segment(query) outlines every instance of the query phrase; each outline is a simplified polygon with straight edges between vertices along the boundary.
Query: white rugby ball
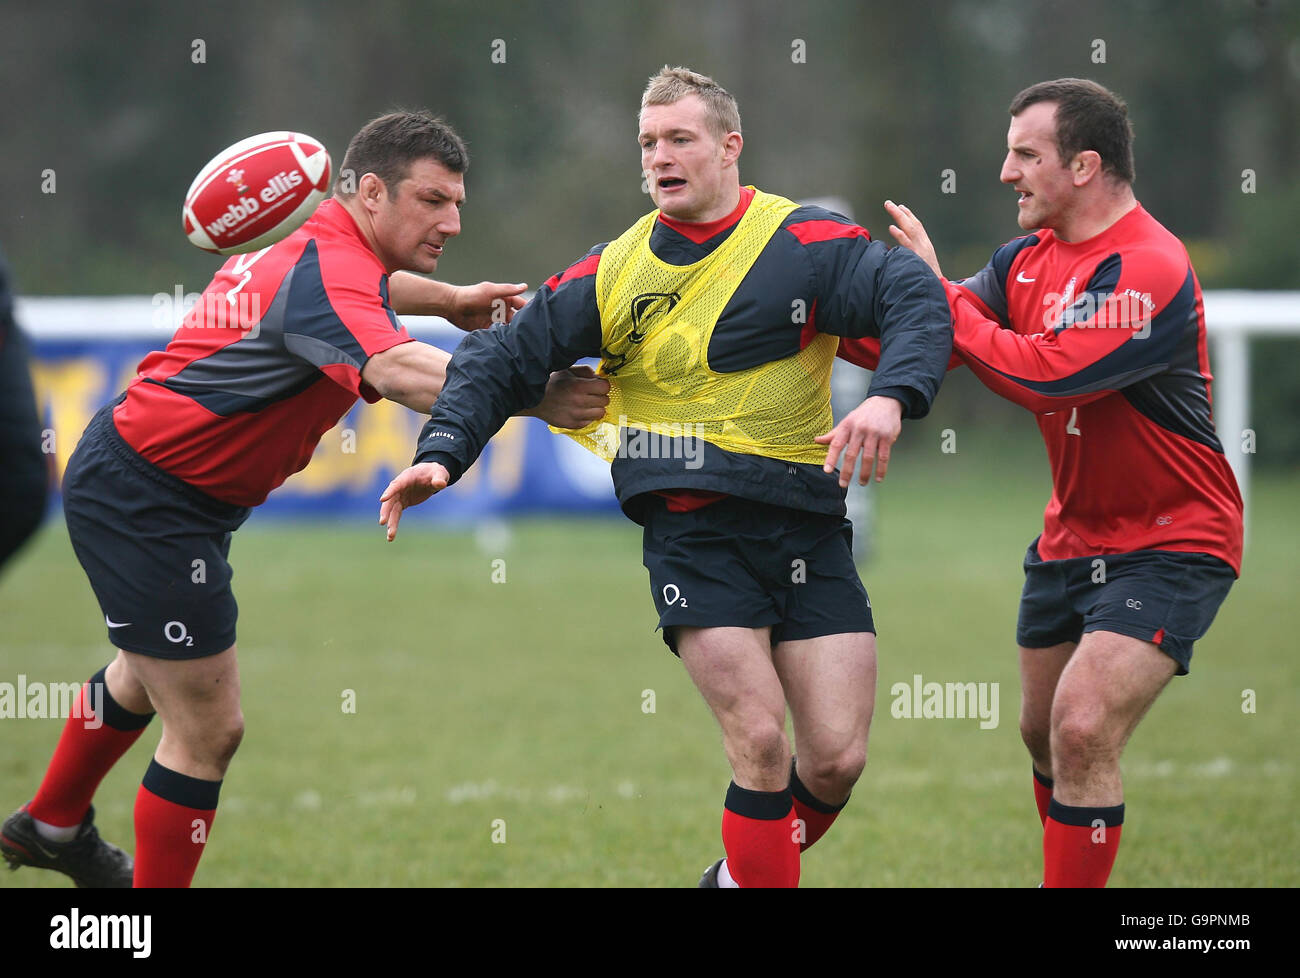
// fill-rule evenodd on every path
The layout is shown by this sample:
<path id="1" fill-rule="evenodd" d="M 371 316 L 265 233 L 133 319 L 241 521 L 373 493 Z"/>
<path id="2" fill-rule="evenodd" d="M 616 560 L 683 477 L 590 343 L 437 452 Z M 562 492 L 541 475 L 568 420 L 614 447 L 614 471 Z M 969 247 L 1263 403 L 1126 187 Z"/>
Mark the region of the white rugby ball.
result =
<path id="1" fill-rule="evenodd" d="M 283 131 L 263 133 L 241 140 L 215 156 L 197 175 L 184 199 L 183 230 L 192 244 L 206 251 L 224 255 L 257 251 L 282 239 L 304 224 L 330 190 L 331 158 L 322 143 L 302 133 Z"/>

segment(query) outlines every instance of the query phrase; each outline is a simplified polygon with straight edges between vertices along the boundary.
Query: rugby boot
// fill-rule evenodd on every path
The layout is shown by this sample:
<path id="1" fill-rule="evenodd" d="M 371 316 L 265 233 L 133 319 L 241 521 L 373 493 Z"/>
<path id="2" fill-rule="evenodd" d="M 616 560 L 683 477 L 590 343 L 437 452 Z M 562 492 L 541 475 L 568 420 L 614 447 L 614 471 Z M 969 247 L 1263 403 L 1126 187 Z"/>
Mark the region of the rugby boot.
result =
<path id="1" fill-rule="evenodd" d="M 94 808 L 90 808 L 73 840 L 61 843 L 48 840 L 39 835 L 34 821 L 25 805 L 6 819 L 0 831 L 0 852 L 13 871 L 23 866 L 55 870 L 70 877 L 79 888 L 131 888 L 133 883 L 133 860 L 126 852 L 101 839 L 94 825 Z"/>

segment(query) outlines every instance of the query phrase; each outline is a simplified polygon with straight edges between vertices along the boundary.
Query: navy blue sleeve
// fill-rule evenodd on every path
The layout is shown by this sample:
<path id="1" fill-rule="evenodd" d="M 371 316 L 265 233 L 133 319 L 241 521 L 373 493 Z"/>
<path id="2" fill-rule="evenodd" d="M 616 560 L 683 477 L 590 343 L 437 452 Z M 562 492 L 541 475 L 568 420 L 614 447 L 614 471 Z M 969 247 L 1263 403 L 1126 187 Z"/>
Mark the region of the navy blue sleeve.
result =
<path id="1" fill-rule="evenodd" d="M 551 372 L 568 367 L 581 358 L 599 355 L 602 335 L 595 290 L 595 276 L 599 252 L 598 248 L 564 273 L 547 281 L 510 323 L 468 333 L 449 362 L 445 385 L 420 436 L 414 461 L 442 463 L 454 483 L 474 463 L 488 441 L 512 415 L 541 401 Z"/>
<path id="2" fill-rule="evenodd" d="M 951 311 L 941 283 L 920 258 L 905 248 L 892 248 L 872 240 L 866 230 L 831 212 L 815 208 L 800 208 L 787 227 L 800 241 L 812 260 L 817 284 L 816 327 L 819 331 L 850 338 L 879 337 L 881 348 L 879 364 L 872 377 L 867 396 L 891 396 L 903 403 L 905 418 L 919 418 L 926 415 L 944 377 L 952 347 Z"/>

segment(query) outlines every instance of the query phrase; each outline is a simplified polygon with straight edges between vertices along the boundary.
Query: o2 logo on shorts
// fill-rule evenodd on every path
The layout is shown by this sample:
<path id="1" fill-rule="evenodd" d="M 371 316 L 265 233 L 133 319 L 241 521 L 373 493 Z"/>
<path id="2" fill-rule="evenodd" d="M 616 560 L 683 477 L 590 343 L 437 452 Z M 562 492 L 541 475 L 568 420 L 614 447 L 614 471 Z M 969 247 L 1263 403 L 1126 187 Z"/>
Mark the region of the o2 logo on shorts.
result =
<path id="1" fill-rule="evenodd" d="M 681 594 L 680 590 L 676 584 L 666 584 L 662 589 L 664 600 L 669 606 L 674 606 L 680 599 L 681 607 L 685 608 L 688 607 L 686 600 Z"/>
<path id="2" fill-rule="evenodd" d="M 164 634 L 168 641 L 174 644 L 183 644 L 188 647 L 193 647 L 193 636 L 190 635 L 184 623 L 176 620 L 165 623 L 164 630 Z"/>

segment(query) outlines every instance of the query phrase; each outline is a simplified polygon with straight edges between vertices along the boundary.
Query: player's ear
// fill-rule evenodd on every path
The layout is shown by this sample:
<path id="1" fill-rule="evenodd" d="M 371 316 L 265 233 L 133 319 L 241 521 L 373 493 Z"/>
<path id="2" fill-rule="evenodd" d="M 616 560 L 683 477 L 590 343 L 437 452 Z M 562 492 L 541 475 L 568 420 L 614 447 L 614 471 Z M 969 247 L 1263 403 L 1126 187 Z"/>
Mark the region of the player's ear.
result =
<path id="1" fill-rule="evenodd" d="M 740 132 L 733 131 L 727 134 L 722 140 L 723 158 L 723 166 L 735 165 L 741 153 L 743 146 L 743 138 Z"/>
<path id="2" fill-rule="evenodd" d="M 368 172 L 361 177 L 358 185 L 357 196 L 368 209 L 374 209 L 387 198 L 387 189 L 382 179 L 372 172 Z"/>
<path id="3" fill-rule="evenodd" d="M 1075 186 L 1083 186 L 1095 178 L 1102 170 L 1102 161 L 1100 155 L 1096 151 L 1088 150 L 1078 153 L 1071 163 L 1073 182 Z"/>

